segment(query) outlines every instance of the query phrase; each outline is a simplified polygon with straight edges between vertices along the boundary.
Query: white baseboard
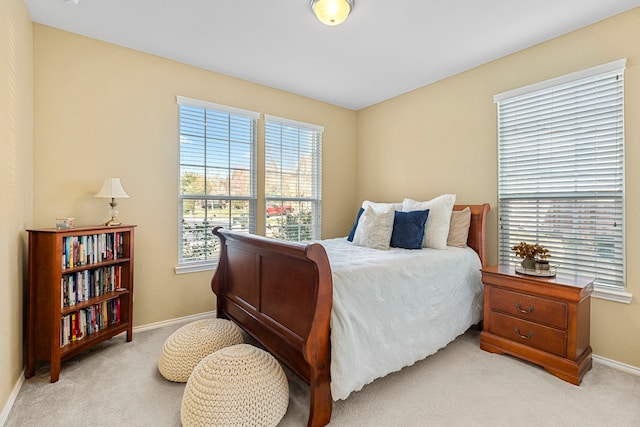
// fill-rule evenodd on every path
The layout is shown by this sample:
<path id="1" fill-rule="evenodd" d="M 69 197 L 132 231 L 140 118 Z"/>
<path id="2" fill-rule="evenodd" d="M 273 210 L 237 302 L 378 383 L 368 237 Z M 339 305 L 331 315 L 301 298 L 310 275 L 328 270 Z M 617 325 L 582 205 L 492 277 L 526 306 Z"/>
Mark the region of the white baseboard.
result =
<path id="1" fill-rule="evenodd" d="M 592 355 L 593 361 L 613 368 L 619 370 L 638 376 L 640 376 L 640 368 L 620 362 L 600 356 Z"/>
<path id="2" fill-rule="evenodd" d="M 133 332 L 140 332 L 170 325 L 187 321 L 193 321 L 202 319 L 207 318 L 216 317 L 216 313 L 214 309 L 214 311 L 206 312 L 167 320 L 148 324 L 136 327 L 133 328 Z"/>
<path id="3" fill-rule="evenodd" d="M 4 426 L 8 418 L 10 412 L 22 386 L 25 380 L 24 373 L 24 369 L 19 376 L 18 380 L 9 396 L 9 397 L 0 415 L 0 426 Z"/>
<path id="4" fill-rule="evenodd" d="M 193 321 L 217 316 L 215 311 L 211 311 L 193 315 L 157 322 L 136 327 L 133 328 L 133 332 L 140 332 L 187 321 Z M 4 426 L 7 420 L 14 403 L 25 380 L 24 377 L 24 370 L 23 370 L 8 399 L 0 415 L 0 427 Z"/>

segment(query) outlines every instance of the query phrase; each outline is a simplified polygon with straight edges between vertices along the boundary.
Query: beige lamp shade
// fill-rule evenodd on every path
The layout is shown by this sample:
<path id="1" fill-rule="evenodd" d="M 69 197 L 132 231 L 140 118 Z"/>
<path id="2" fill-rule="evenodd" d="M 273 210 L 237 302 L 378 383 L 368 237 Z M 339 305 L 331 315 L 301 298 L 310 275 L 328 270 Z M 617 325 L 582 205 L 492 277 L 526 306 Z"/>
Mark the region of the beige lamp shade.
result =
<path id="1" fill-rule="evenodd" d="M 319 21 L 326 25 L 333 26 L 338 25 L 345 21 L 345 20 L 353 8 L 353 0 L 311 0 L 311 8 Z"/>
<path id="2" fill-rule="evenodd" d="M 107 178 L 104 183 L 101 189 L 95 196 L 101 198 L 128 198 L 130 197 L 123 188 L 119 178 Z"/>

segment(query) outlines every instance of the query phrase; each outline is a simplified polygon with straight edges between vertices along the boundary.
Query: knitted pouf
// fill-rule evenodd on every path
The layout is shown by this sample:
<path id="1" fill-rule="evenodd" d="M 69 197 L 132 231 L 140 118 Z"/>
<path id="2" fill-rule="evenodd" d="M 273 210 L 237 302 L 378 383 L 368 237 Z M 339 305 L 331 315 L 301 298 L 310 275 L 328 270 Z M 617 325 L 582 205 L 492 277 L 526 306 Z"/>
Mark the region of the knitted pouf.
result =
<path id="1" fill-rule="evenodd" d="M 161 374 L 168 380 L 176 382 L 186 382 L 194 368 L 203 358 L 224 347 L 243 343 L 243 338 L 239 328 L 233 322 L 223 319 L 212 318 L 195 321 L 180 328 L 167 338 L 158 361 L 158 368 Z"/>
<path id="2" fill-rule="evenodd" d="M 248 344 L 241 344 L 224 348 L 204 358 L 196 367 L 186 383 L 181 406 L 181 419 L 183 426 L 276 426 L 286 413 L 289 400 L 289 388 L 285 373 L 275 358 L 265 351 Z"/>

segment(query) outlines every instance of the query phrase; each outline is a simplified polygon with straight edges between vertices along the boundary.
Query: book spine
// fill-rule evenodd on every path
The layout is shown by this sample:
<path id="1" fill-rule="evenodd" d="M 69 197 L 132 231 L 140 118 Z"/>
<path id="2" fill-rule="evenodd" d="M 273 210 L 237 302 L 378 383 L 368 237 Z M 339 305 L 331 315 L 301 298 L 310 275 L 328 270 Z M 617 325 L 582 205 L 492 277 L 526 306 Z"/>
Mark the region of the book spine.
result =
<path id="1" fill-rule="evenodd" d="M 102 329 L 105 329 L 108 325 L 108 320 L 107 303 L 108 302 L 104 301 L 102 303 L 102 321 L 103 321 L 102 325 Z"/>
<path id="2" fill-rule="evenodd" d="M 100 271 L 99 269 L 93 271 L 94 276 L 94 280 L 93 284 L 94 288 L 94 296 L 99 296 L 100 294 L 99 282 L 100 278 Z"/>
<path id="3" fill-rule="evenodd" d="M 76 304 L 75 295 L 75 290 L 74 277 L 73 275 L 69 275 L 68 277 L 67 275 L 67 292 L 68 306 L 71 306 Z"/>
<path id="4" fill-rule="evenodd" d="M 66 243 L 67 237 L 63 237 L 62 240 L 62 247 L 61 262 L 61 266 L 63 270 L 67 268 L 67 250 Z"/>
<path id="5" fill-rule="evenodd" d="M 69 339 L 73 342 L 76 341 L 78 332 L 77 329 L 76 318 L 76 314 L 75 312 L 71 314 L 71 321 L 70 319 L 71 327 L 71 339 Z"/>
<path id="6" fill-rule="evenodd" d="M 102 320 L 102 307 L 99 303 L 95 305 L 96 313 L 96 331 L 100 331 L 102 328 L 103 321 Z"/>
<path id="7" fill-rule="evenodd" d="M 65 282 L 65 276 L 62 276 L 61 281 L 61 293 L 60 291 L 61 297 L 61 308 L 64 308 L 67 304 L 67 286 Z"/>
<path id="8" fill-rule="evenodd" d="M 119 232 L 118 249 L 119 257 L 122 258 L 124 257 L 124 232 Z"/>
<path id="9" fill-rule="evenodd" d="M 85 243 L 85 236 L 79 236 L 78 239 L 78 265 L 82 266 L 84 263 L 85 257 L 84 259 Z"/>
<path id="10" fill-rule="evenodd" d="M 89 335 L 93 334 L 94 333 L 93 329 L 93 325 L 92 312 L 91 307 L 89 307 L 86 309 L 87 321 L 87 331 Z"/>
<path id="11" fill-rule="evenodd" d="M 90 284 L 89 279 L 90 281 L 89 274 L 89 270 L 86 270 L 82 272 L 83 276 L 83 289 L 84 299 L 85 301 L 89 299 L 90 298 L 89 287 L 90 289 Z"/>
<path id="12" fill-rule="evenodd" d="M 80 272 L 76 272 L 74 275 L 74 279 L 76 286 L 76 296 L 75 303 L 79 303 L 83 301 L 82 288 L 82 276 Z"/>
<path id="13" fill-rule="evenodd" d="M 71 240 L 70 236 L 65 238 L 66 258 L 66 268 L 72 268 L 73 263 L 72 258 L 73 260 L 72 251 L 72 247 Z"/>
<path id="14" fill-rule="evenodd" d="M 70 330 L 70 315 L 66 315 L 62 318 L 61 331 L 61 338 L 60 342 L 62 348 L 63 347 L 69 344 Z"/>
<path id="15" fill-rule="evenodd" d="M 80 266 L 80 261 L 79 263 L 80 256 L 79 251 L 80 253 L 79 244 L 79 240 L 78 236 L 74 236 L 73 239 L 73 260 L 74 266 Z"/>
<path id="16" fill-rule="evenodd" d="M 77 330 L 77 335 L 76 340 L 80 340 L 84 338 L 85 334 L 85 333 L 84 310 L 79 310 L 77 313 L 77 321 L 78 325 Z"/>
<path id="17" fill-rule="evenodd" d="M 97 333 L 99 331 L 98 324 L 98 312 L 95 305 L 94 304 L 91 308 L 92 313 L 91 317 L 92 321 L 92 327 L 93 333 Z"/>

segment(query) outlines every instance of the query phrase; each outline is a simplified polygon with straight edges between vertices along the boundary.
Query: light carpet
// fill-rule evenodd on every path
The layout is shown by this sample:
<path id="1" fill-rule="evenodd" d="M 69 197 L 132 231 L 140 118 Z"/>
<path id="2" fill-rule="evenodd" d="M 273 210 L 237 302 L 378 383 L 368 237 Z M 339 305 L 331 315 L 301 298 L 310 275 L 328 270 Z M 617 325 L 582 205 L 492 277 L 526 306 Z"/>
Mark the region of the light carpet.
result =
<path id="1" fill-rule="evenodd" d="M 566 383 L 538 367 L 509 356 L 487 353 L 479 349 L 479 332 L 470 330 L 433 356 L 369 384 L 346 400 L 335 402 L 330 426 L 630 426 L 640 426 L 640 377 L 595 363 L 579 387 Z M 184 384 L 168 382 L 157 371 L 157 360 L 166 338 L 184 323 L 134 333 L 133 341 L 127 344 L 122 334 L 63 364 L 59 382 L 49 383 L 48 365 L 39 366 L 35 376 L 25 382 L 7 419 L 6 426 L 180 426 L 180 407 Z M 308 412 L 308 387 L 288 371 L 290 390 L 290 400 L 287 412 L 280 425 L 284 427 L 305 426 Z"/>

